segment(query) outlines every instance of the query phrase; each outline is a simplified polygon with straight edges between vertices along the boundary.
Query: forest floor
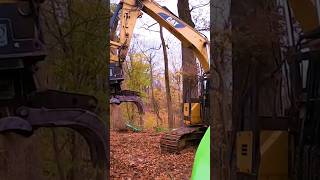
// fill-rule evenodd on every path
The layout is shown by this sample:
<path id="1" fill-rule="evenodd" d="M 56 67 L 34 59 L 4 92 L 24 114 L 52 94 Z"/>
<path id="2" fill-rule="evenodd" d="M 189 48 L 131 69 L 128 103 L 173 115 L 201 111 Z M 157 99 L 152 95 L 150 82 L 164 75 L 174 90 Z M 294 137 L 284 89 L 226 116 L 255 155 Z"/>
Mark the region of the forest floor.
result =
<path id="1" fill-rule="evenodd" d="M 110 140 L 110 156 L 111 160 L 110 175 L 111 179 L 125 179 L 123 180 L 147 179 L 170 180 L 175 179 L 179 180 L 190 179 L 195 152 L 196 151 L 194 147 L 190 147 L 184 150 L 179 154 L 161 154 L 159 145 L 161 136 L 164 134 L 153 131 L 149 131 L 136 133 L 130 132 L 121 132 L 111 131 Z"/>

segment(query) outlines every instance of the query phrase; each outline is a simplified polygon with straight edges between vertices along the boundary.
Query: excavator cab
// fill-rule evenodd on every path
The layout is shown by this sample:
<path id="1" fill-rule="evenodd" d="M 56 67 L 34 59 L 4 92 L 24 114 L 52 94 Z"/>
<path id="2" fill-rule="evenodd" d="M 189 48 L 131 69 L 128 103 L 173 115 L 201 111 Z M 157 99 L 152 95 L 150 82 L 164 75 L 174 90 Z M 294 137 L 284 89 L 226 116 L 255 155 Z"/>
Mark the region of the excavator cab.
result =
<path id="1" fill-rule="evenodd" d="M 209 123 L 208 119 L 210 103 L 209 102 L 209 80 L 207 76 L 204 75 L 199 78 L 200 93 L 199 91 L 199 95 L 200 94 L 199 98 L 191 99 L 187 101 L 184 102 L 183 112 L 184 114 L 184 124 L 190 126 L 195 126 Z"/>
<path id="2" fill-rule="evenodd" d="M 201 104 L 199 100 L 200 99 L 193 99 L 188 102 L 185 102 L 184 105 L 183 114 L 184 112 L 184 124 L 187 125 L 197 125 L 201 124 Z"/>

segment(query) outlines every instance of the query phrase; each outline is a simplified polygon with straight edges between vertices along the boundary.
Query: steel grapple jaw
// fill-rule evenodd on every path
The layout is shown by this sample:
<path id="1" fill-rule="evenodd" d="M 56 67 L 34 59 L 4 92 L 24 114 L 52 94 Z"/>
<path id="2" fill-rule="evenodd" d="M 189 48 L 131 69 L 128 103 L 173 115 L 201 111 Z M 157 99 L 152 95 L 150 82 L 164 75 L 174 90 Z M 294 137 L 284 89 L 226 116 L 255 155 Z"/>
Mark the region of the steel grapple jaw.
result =
<path id="1" fill-rule="evenodd" d="M 123 90 L 118 93 L 111 96 L 110 99 L 109 103 L 119 105 L 124 102 L 129 102 L 133 103 L 137 106 L 139 114 L 144 114 L 144 105 L 139 93 L 134 91 L 124 90 Z"/>
<path id="2" fill-rule="evenodd" d="M 90 148 L 91 158 L 93 165 L 101 169 L 106 170 L 108 161 L 107 157 L 107 129 L 105 125 L 92 110 L 96 108 L 96 101 L 95 97 L 84 95 L 51 90 L 45 90 L 47 91 L 37 92 L 29 96 L 26 103 L 14 109 L 10 116 L 0 118 L 0 133 L 13 132 L 28 137 L 32 135 L 37 129 L 45 127 L 48 128 L 53 128 L 62 127 L 69 128 L 74 130 L 83 136 Z"/>

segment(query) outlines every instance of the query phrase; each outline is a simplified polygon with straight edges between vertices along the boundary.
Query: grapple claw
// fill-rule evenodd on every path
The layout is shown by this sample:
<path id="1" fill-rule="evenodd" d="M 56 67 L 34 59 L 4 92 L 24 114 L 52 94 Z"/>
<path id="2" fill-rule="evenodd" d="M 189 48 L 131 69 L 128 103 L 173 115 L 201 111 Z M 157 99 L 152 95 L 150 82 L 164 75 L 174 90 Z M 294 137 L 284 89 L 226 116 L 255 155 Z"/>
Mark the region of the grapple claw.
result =
<path id="1" fill-rule="evenodd" d="M 119 105 L 124 102 L 131 102 L 135 104 L 137 106 L 139 114 L 144 114 L 144 107 L 143 102 L 141 98 L 139 93 L 135 91 L 125 90 L 123 90 L 119 92 L 121 93 L 116 94 L 112 96 L 111 96 L 110 100 L 110 104 L 115 104 Z"/>

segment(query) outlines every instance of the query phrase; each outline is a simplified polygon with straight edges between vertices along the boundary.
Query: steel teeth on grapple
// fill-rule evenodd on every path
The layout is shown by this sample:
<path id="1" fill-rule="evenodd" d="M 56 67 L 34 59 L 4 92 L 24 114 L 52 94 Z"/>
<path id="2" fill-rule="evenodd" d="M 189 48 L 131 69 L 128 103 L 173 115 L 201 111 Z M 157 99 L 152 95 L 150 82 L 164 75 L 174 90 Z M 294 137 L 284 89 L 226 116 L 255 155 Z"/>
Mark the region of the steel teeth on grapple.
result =
<path id="1" fill-rule="evenodd" d="M 183 128 L 176 129 L 162 136 L 160 140 L 160 144 L 161 152 L 164 153 L 168 152 L 169 153 L 177 153 L 179 152 L 193 141 L 196 141 L 201 139 L 204 133 L 203 128 L 201 127 L 181 127 Z"/>

